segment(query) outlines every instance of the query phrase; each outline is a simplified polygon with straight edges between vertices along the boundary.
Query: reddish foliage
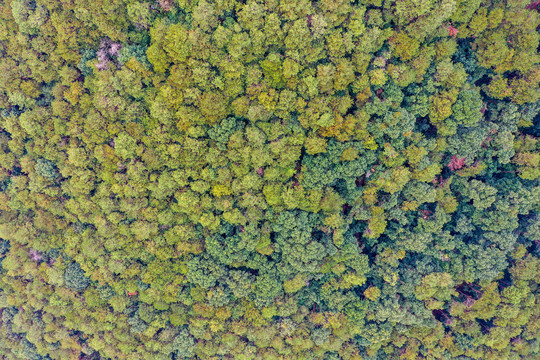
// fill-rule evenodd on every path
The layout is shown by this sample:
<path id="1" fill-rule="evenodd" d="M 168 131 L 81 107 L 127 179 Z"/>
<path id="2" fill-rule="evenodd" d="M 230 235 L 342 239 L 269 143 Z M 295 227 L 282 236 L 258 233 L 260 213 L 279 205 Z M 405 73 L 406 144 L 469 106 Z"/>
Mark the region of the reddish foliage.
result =
<path id="1" fill-rule="evenodd" d="M 428 210 L 424 210 L 420 209 L 419 211 L 422 215 L 422 218 L 425 220 L 429 219 L 428 218 L 432 213 L 432 212 Z"/>
<path id="2" fill-rule="evenodd" d="M 448 163 L 448 168 L 453 171 L 461 169 L 465 164 L 465 158 L 458 158 L 454 155 L 453 155 L 449 164 Z"/>
<path id="3" fill-rule="evenodd" d="M 480 110 L 481 113 L 484 114 L 485 114 L 486 110 L 487 110 L 487 106 L 485 104 Z"/>
<path id="4" fill-rule="evenodd" d="M 471 307 L 473 304 L 474 306 L 475 300 L 471 297 L 466 297 L 465 301 L 462 303 L 467 307 Z"/>
<path id="5" fill-rule="evenodd" d="M 33 261 L 38 262 L 42 260 L 42 256 L 41 252 L 38 251 L 34 249 L 30 249 L 29 252 L 30 259 Z"/>
<path id="6" fill-rule="evenodd" d="M 535 0 L 537 1 L 532 1 L 527 7 L 526 5 L 526 9 L 532 10 L 536 10 L 536 11 L 540 12 L 540 0 Z"/>
<path id="7" fill-rule="evenodd" d="M 308 15 L 307 18 L 307 24 L 310 29 L 312 25 L 312 17 L 313 17 L 312 15 Z"/>
<path id="8" fill-rule="evenodd" d="M 451 25 L 449 25 L 448 28 L 449 36 L 456 37 L 458 33 L 459 32 L 457 28 L 456 28 Z"/>
<path id="9" fill-rule="evenodd" d="M 443 310 L 432 310 L 432 312 L 434 316 L 438 321 L 442 322 L 447 325 L 451 325 L 453 323 L 453 319 L 448 312 L 449 311 Z"/>
<path id="10" fill-rule="evenodd" d="M 158 0 L 158 3 L 163 10 L 167 11 L 171 11 L 172 5 L 173 7 L 173 1 L 171 0 Z"/>
<path id="11" fill-rule="evenodd" d="M 364 248 L 364 245 L 362 244 L 361 237 L 362 235 L 359 233 L 355 233 L 354 235 L 357 241 L 359 248 L 362 249 Z"/>
<path id="12" fill-rule="evenodd" d="M 448 181 L 448 179 L 445 179 L 441 176 L 437 177 L 437 175 L 432 182 L 433 184 L 439 186 L 437 187 L 442 187 L 446 185 Z"/>
<path id="13" fill-rule="evenodd" d="M 521 342 L 521 337 L 519 336 L 516 337 L 511 339 L 512 344 L 520 344 Z M 539 3 L 540 5 L 540 0 Z"/>
<path id="14" fill-rule="evenodd" d="M 122 46 L 121 45 L 120 43 L 112 43 L 109 48 L 109 54 L 112 56 L 118 56 L 119 52 L 120 51 Z"/>
<path id="15" fill-rule="evenodd" d="M 357 177 L 355 181 L 355 185 L 358 187 L 367 185 L 366 184 L 366 177 L 365 175 L 361 177 Z"/>
<path id="16" fill-rule="evenodd" d="M 126 291 L 128 296 L 135 296 L 139 293 L 136 291 L 134 292 L 130 292 Z"/>

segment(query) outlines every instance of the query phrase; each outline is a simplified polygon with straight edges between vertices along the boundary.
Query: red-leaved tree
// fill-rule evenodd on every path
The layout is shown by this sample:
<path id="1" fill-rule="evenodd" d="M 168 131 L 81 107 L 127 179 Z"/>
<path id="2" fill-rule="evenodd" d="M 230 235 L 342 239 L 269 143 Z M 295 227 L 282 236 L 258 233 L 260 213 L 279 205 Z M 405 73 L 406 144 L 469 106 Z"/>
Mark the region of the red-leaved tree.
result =
<path id="1" fill-rule="evenodd" d="M 465 158 L 458 158 L 457 156 L 453 155 L 448 165 L 448 168 L 453 171 L 461 169 L 465 164 Z"/>

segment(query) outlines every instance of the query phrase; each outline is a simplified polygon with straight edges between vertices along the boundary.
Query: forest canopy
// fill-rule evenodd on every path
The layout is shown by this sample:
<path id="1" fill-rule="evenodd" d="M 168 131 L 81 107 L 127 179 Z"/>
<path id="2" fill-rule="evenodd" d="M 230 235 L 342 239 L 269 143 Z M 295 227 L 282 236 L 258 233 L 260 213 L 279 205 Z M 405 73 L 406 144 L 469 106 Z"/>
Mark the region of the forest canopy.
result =
<path id="1" fill-rule="evenodd" d="M 538 359 L 540 355 L 540 2 L 527 0 L 0 0 L 0 358 L 8 360 L 187 359 L 291 360 Z"/>

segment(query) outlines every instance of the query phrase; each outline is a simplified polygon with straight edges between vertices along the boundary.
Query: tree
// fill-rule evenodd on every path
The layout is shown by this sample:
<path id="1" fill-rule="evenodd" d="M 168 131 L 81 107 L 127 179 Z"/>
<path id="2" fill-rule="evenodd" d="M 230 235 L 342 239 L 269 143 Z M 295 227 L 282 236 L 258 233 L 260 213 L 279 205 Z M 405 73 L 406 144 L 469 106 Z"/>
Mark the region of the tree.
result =
<path id="1" fill-rule="evenodd" d="M 38 159 L 36 163 L 35 168 L 36 171 L 39 175 L 44 177 L 49 180 L 53 180 L 57 179 L 59 175 L 57 169 L 52 161 L 44 159 Z"/>
<path id="2" fill-rule="evenodd" d="M 81 269 L 80 265 L 76 262 L 71 262 L 66 268 L 64 274 L 64 279 L 66 286 L 73 289 L 77 291 L 81 291 L 85 289 L 90 285 L 90 281 L 85 275 L 85 271 Z"/>

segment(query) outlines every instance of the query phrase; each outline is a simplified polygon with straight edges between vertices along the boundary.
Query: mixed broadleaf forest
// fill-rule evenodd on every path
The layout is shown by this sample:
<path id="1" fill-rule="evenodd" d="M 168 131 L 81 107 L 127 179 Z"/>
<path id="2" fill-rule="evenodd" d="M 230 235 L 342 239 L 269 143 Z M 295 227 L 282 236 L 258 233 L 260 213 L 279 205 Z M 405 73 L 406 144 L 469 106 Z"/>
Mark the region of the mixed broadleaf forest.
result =
<path id="1" fill-rule="evenodd" d="M 186 359 L 233 360 L 453 360 L 515 360 L 540 358 L 540 55 L 540 1 L 519 0 L 0 0 L 0 358 L 39 360 L 177 360 Z"/>

